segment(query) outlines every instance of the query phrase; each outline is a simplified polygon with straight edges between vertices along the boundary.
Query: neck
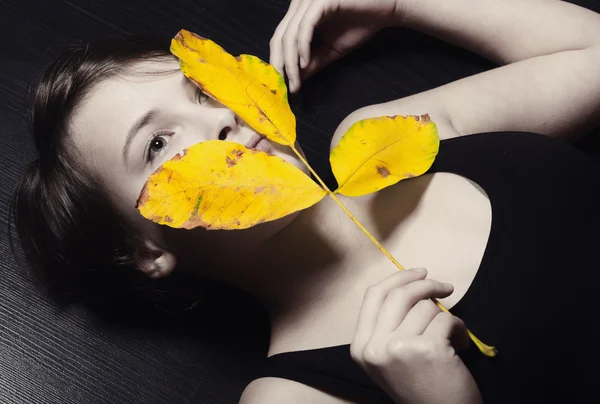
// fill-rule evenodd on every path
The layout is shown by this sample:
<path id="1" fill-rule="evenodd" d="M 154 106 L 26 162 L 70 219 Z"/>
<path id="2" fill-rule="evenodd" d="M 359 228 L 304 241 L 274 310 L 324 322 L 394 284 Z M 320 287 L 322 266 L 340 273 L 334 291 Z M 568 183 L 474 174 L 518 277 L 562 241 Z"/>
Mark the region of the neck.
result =
<path id="1" fill-rule="evenodd" d="M 360 263 L 360 256 L 370 242 L 345 213 L 328 197 L 318 204 L 300 213 L 297 218 L 262 247 L 257 253 L 249 270 L 247 265 L 243 275 L 238 273 L 233 283 L 258 298 L 268 312 L 272 323 L 280 321 L 292 321 L 303 313 L 312 312 L 312 308 L 325 309 L 340 299 L 349 298 L 353 294 L 359 281 L 368 275 L 369 267 Z M 349 200 L 343 202 L 352 210 L 358 211 L 358 203 Z"/>

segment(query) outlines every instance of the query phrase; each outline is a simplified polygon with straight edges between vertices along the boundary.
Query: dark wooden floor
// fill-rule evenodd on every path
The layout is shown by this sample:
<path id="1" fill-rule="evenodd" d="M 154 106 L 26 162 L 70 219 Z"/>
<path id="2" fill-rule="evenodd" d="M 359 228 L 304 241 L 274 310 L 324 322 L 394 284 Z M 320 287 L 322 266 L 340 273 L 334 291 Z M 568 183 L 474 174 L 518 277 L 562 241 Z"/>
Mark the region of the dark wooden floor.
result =
<path id="1" fill-rule="evenodd" d="M 0 403 L 154 403 L 236 403 L 243 388 L 253 377 L 256 361 L 266 355 L 268 333 L 266 319 L 259 309 L 236 306 L 234 302 L 213 312 L 194 315 L 182 323 L 161 326 L 144 323 L 106 323 L 81 307 L 60 308 L 52 304 L 37 287 L 17 270 L 17 264 L 9 247 L 7 233 L 7 207 L 10 194 L 20 172 L 35 156 L 25 122 L 28 87 L 43 66 L 68 43 L 125 32 L 149 33 L 170 38 L 182 27 L 215 40 L 231 53 L 251 53 L 268 61 L 268 42 L 288 3 L 284 0 L 0 0 L 0 140 L 0 210 Z M 495 67 L 490 63 L 465 51 L 415 33 L 394 29 L 382 33 L 363 49 L 320 73 L 306 83 L 301 95 L 292 96 L 290 100 L 298 121 L 298 135 L 312 165 L 331 182 L 332 177 L 327 164 L 329 140 L 336 127 L 347 114 L 362 106 L 391 100 L 426 90 Z M 599 142 L 589 137 L 582 145 L 590 153 L 600 156 Z M 577 0 L 578 4 L 600 11 L 600 0 Z"/>

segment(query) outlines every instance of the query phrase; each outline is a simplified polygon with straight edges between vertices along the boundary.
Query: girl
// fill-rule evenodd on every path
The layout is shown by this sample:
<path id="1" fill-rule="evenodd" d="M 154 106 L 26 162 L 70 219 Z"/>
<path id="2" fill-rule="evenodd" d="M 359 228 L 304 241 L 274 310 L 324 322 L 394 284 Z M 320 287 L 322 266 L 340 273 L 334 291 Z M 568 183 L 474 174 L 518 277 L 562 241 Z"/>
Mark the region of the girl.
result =
<path id="1" fill-rule="evenodd" d="M 427 174 L 361 198 L 343 199 L 347 206 L 404 265 L 425 269 L 398 272 L 328 198 L 308 210 L 242 231 L 173 230 L 144 220 L 133 207 L 143 185 L 154 169 L 186 147 L 210 139 L 232 140 L 254 148 L 261 137 L 229 110 L 203 94 L 182 75 L 167 46 L 137 40 L 106 42 L 71 51 L 48 68 L 38 87 L 33 112 L 34 136 L 40 155 L 25 172 L 16 194 L 15 207 L 21 242 L 32 263 L 62 292 L 77 290 L 82 297 L 139 283 L 139 278 L 164 279 L 195 273 L 249 292 L 267 308 L 273 329 L 263 376 L 248 384 L 240 403 L 488 403 L 561 401 L 578 402 L 591 395 L 599 355 L 593 345 L 600 334 L 594 327 L 593 293 L 600 278 L 595 270 L 593 231 L 599 227 L 600 175 L 598 164 L 558 138 L 573 140 L 598 123 L 600 100 L 600 15 L 556 0 L 379 0 L 294 0 L 271 40 L 271 62 L 288 77 L 291 91 L 298 91 L 302 79 L 359 45 L 384 26 L 400 25 L 420 30 L 473 50 L 506 66 L 396 101 L 359 109 L 342 122 L 334 135 L 332 147 L 354 121 L 370 116 L 430 114 L 443 139 L 436 162 Z M 499 348 L 498 358 L 488 359 L 467 343 L 463 320 L 482 340 Z M 286 149 L 272 143 L 270 152 L 303 167 Z M 325 46 L 310 50 L 311 37 L 319 27 Z M 428 299 L 436 297 L 458 317 L 443 313 Z"/>

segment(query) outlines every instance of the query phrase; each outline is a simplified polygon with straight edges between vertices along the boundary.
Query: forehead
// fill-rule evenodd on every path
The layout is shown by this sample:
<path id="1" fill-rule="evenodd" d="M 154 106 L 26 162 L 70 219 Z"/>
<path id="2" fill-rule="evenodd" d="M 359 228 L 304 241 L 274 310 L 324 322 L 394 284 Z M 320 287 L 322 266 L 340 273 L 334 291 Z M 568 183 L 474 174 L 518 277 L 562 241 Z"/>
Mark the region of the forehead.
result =
<path id="1" fill-rule="evenodd" d="M 101 139 L 104 144 L 123 142 L 130 125 L 151 107 L 166 104 L 175 97 L 181 94 L 185 78 L 179 69 L 176 59 L 163 61 L 146 61 L 137 63 L 122 74 L 100 81 L 91 89 L 74 112 L 69 123 L 69 127 L 73 142 L 84 158 L 97 150 L 97 141 Z"/>
<path id="2" fill-rule="evenodd" d="M 128 133 L 134 122 L 151 109 L 165 107 L 183 96 L 189 83 L 179 69 L 178 62 L 174 59 L 162 61 L 147 61 L 138 63 L 126 70 L 123 74 L 102 80 L 91 89 L 73 113 L 69 123 L 69 130 L 71 143 L 87 168 L 106 182 L 111 191 L 128 196 L 142 185 L 125 182 L 125 172 L 122 151 Z M 118 182 L 115 178 L 121 178 Z"/>
<path id="3" fill-rule="evenodd" d="M 136 104 L 131 101 L 143 102 L 153 100 L 159 94 L 165 91 L 169 93 L 177 89 L 172 85 L 185 79 L 174 59 L 167 61 L 149 61 L 139 62 L 128 68 L 121 74 L 100 81 L 89 90 L 73 115 L 70 124 L 72 130 L 82 129 L 89 125 L 83 124 L 98 118 L 102 118 L 106 112 L 115 113 L 119 116 L 128 114 L 132 108 L 136 108 Z M 127 106 L 124 111 L 122 106 Z"/>

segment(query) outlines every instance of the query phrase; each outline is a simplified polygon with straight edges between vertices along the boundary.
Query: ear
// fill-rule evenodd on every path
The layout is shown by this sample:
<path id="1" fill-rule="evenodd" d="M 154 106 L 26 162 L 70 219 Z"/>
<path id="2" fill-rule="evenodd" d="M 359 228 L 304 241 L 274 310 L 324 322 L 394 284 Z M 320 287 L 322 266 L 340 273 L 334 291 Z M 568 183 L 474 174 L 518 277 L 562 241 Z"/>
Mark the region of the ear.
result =
<path id="1" fill-rule="evenodd" d="M 167 250 L 159 246 L 153 240 L 146 240 L 141 250 L 138 250 L 135 257 L 138 268 L 144 272 L 150 277 L 155 279 L 164 277 L 170 274 L 174 269 L 176 265 L 176 258 L 174 254 Z"/>

